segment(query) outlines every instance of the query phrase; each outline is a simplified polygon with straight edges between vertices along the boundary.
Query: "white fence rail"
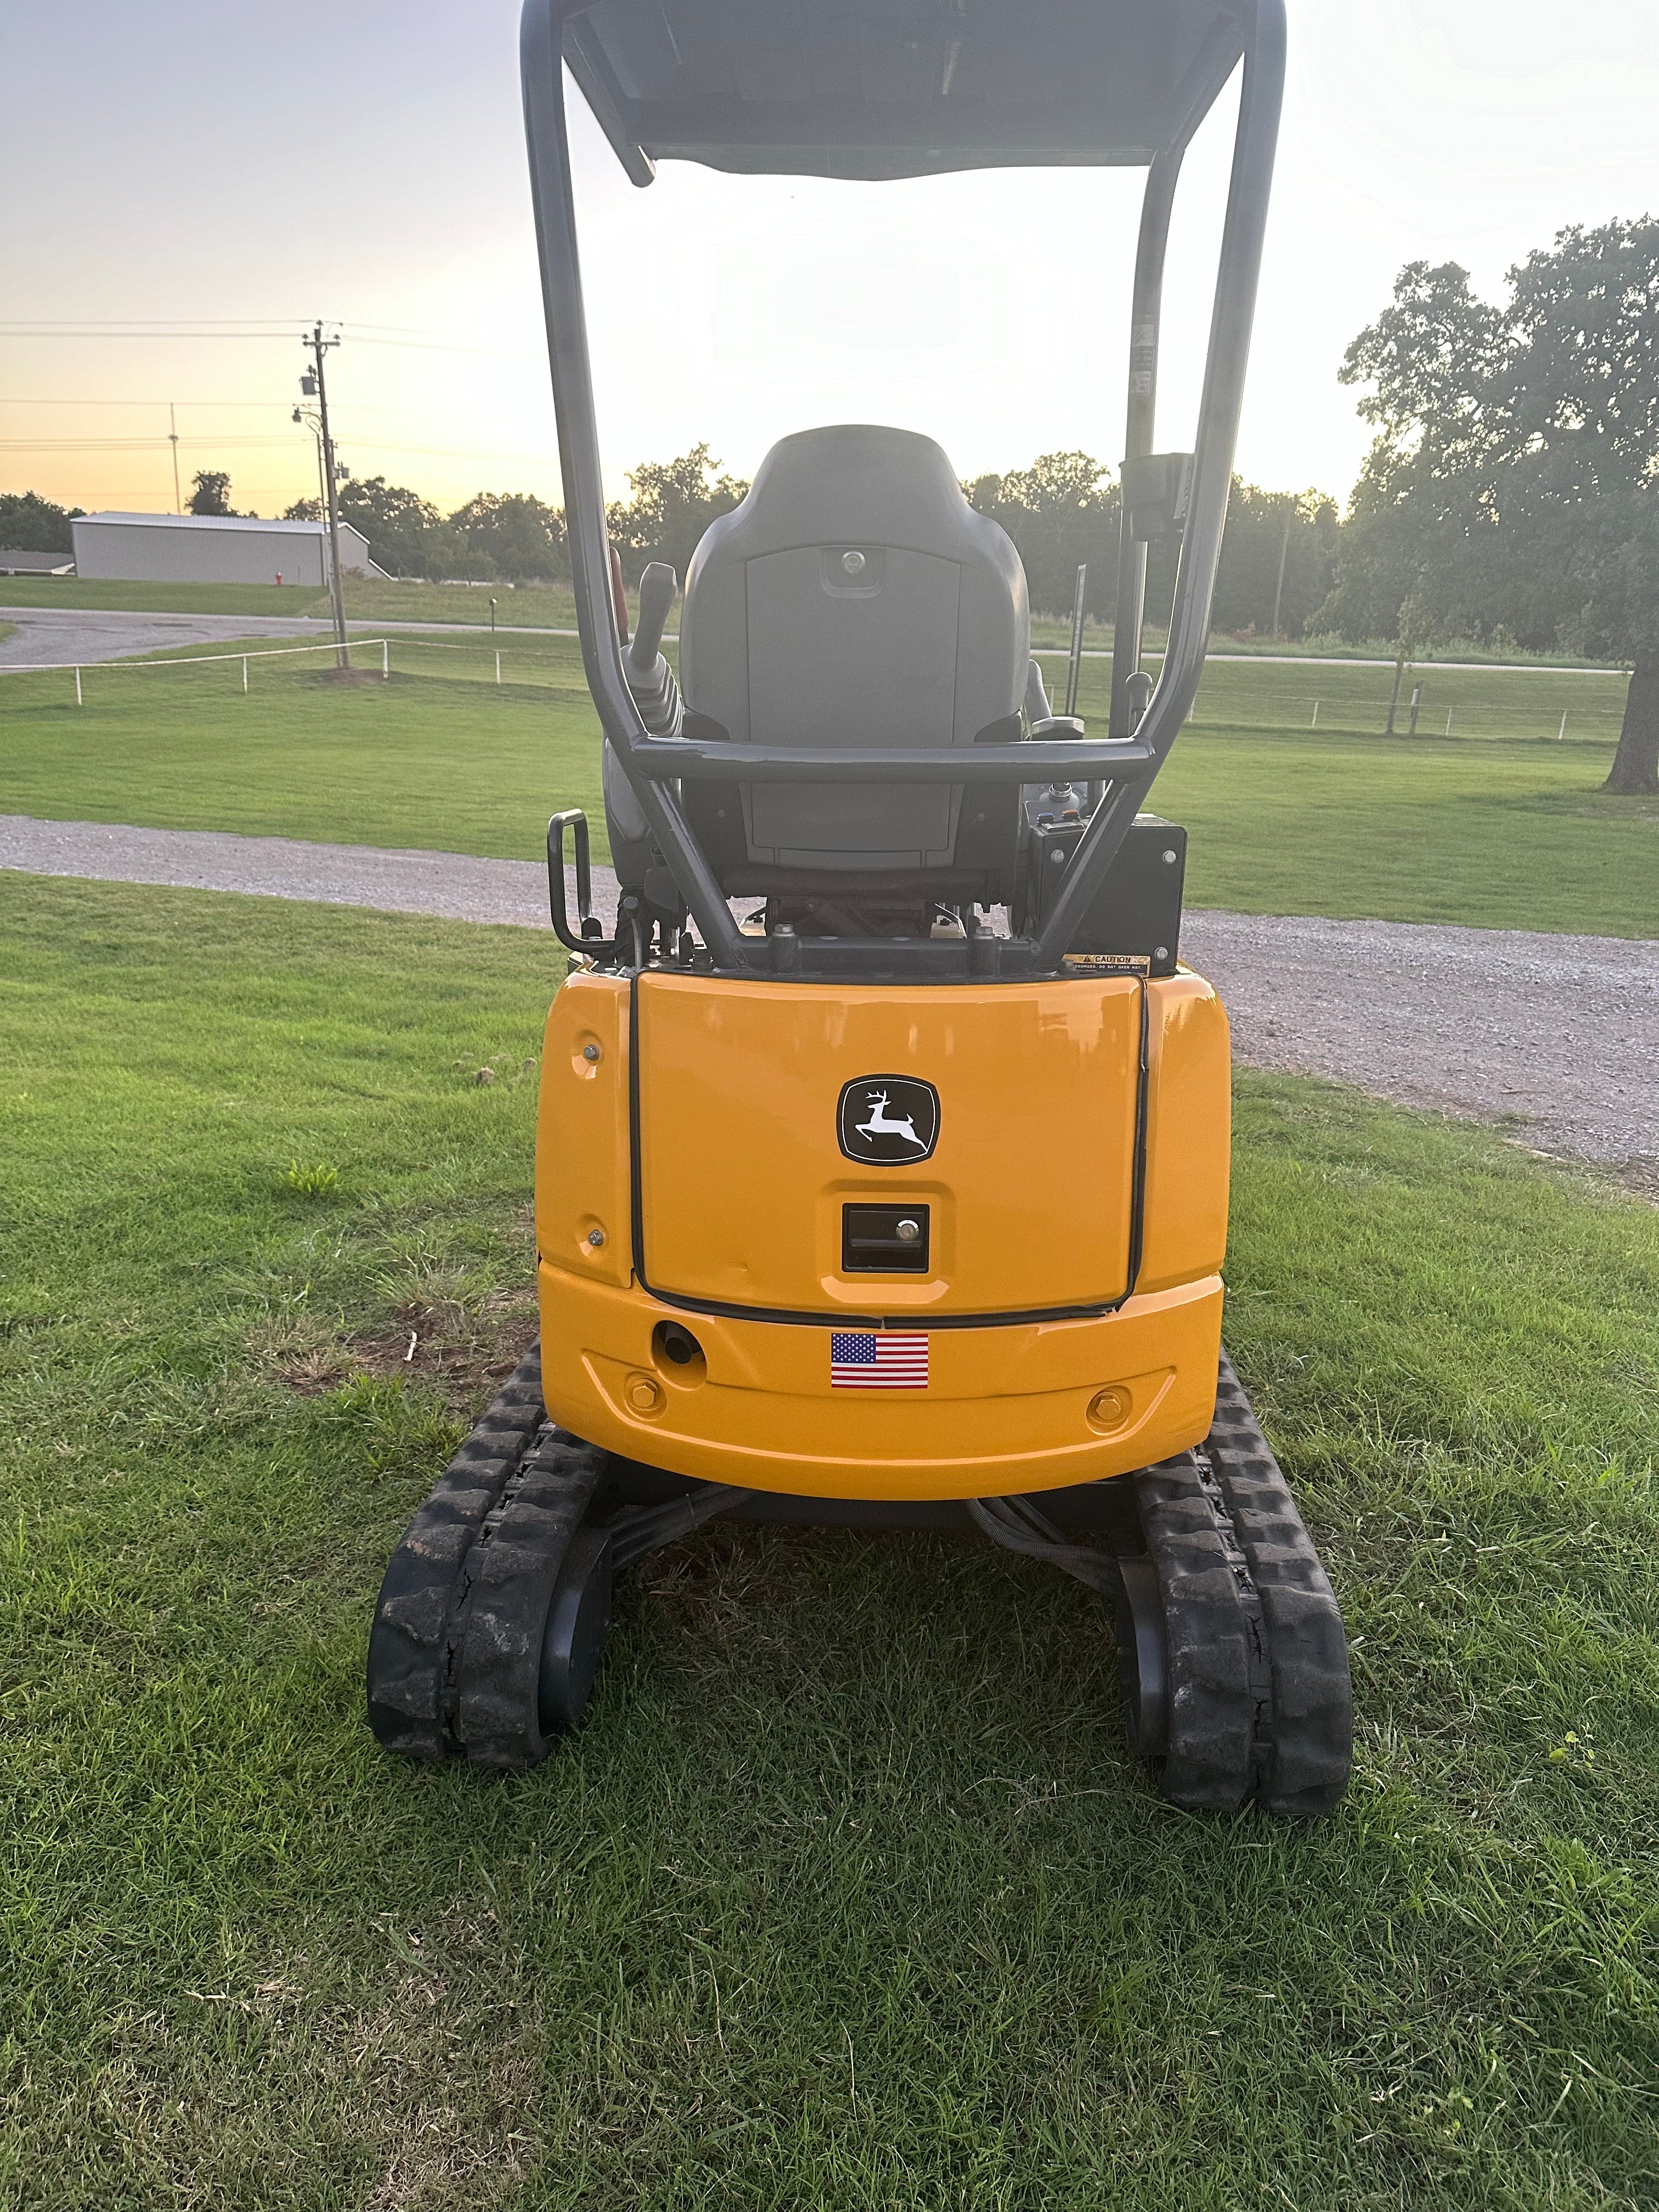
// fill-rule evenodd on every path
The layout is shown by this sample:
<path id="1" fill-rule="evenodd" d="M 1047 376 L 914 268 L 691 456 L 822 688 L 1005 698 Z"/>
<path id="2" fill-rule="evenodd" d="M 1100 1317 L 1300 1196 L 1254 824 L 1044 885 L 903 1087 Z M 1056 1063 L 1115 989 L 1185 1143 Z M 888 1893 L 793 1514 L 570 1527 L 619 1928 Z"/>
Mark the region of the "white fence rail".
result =
<path id="1" fill-rule="evenodd" d="M 84 667 L 95 667 L 99 672 L 157 671 L 216 663 L 241 661 L 243 692 L 249 690 L 249 661 L 323 653 L 340 654 L 338 641 L 332 639 L 305 646 L 258 649 L 238 653 L 179 656 L 147 659 L 114 659 L 106 661 L 50 664 L 0 663 L 0 676 L 19 674 L 73 673 L 77 706 L 84 706 L 81 673 Z M 389 678 L 389 639 L 351 637 L 346 650 L 380 647 L 382 657 L 381 678 Z"/>

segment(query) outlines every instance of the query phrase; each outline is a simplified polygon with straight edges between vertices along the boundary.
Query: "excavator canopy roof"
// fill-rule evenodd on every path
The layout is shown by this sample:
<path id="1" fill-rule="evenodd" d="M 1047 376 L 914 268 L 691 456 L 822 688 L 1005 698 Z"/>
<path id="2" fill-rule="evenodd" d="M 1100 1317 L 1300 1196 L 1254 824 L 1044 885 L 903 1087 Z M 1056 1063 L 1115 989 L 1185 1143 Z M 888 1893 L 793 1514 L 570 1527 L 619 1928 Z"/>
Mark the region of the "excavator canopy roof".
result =
<path id="1" fill-rule="evenodd" d="M 1255 0 L 599 0 L 556 9 L 564 15 L 564 52 L 577 80 L 630 177 L 647 183 L 654 158 L 690 160 L 726 171 L 878 179 L 994 166 L 1146 165 L 1211 102 L 1242 52 L 1256 12 Z"/>

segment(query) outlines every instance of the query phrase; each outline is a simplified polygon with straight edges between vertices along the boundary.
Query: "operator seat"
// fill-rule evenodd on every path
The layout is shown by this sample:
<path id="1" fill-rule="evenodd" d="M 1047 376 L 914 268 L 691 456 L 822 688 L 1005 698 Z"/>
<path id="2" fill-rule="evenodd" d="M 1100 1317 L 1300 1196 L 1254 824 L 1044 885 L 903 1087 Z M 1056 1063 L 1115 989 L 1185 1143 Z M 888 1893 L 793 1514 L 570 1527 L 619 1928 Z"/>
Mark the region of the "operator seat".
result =
<path id="1" fill-rule="evenodd" d="M 736 767 L 744 746 L 969 746 L 977 738 L 1016 740 L 1030 663 L 1027 582 L 1014 544 L 999 526 L 969 505 L 943 449 L 928 437 L 895 428 L 847 424 L 798 432 L 771 447 L 743 501 L 705 532 L 686 575 L 678 672 L 691 735 L 730 738 Z M 939 784 L 744 782 L 739 772 L 731 784 L 688 782 L 683 788 L 693 823 L 727 895 L 830 892 L 838 903 L 867 891 L 1004 899 L 1012 881 L 1018 816 L 1015 788 Z"/>

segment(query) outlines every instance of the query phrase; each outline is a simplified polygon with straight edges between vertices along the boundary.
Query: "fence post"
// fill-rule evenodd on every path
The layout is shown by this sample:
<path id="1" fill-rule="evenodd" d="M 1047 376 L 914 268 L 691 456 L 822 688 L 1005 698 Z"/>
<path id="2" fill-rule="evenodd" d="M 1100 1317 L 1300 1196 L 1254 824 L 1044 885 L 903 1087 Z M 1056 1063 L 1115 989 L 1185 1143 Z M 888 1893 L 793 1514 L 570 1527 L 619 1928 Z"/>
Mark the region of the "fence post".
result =
<path id="1" fill-rule="evenodd" d="M 1452 718 L 1452 710 L 1449 708 L 1446 724 L 1445 735 L 1449 738 L 1451 733 Z"/>
<path id="2" fill-rule="evenodd" d="M 499 686 L 501 682 L 501 658 L 499 649 L 495 654 L 495 683 Z"/>
<path id="3" fill-rule="evenodd" d="M 1408 733 L 1413 736 L 1417 735 L 1422 700 L 1422 685 L 1418 685 L 1413 688 L 1411 696 L 1409 717 Z"/>
<path id="4" fill-rule="evenodd" d="M 382 641 L 383 662 L 383 680 L 389 680 L 389 641 L 384 638 Z"/>
<path id="5" fill-rule="evenodd" d="M 75 669 L 75 678 L 76 695 L 77 708 L 82 707 L 83 703 L 81 673 L 81 668 L 77 665 Z"/>
<path id="6" fill-rule="evenodd" d="M 1558 741 L 1564 741 L 1565 734 L 1568 719 L 1567 714 L 1564 712 L 1558 736 Z"/>
<path id="7" fill-rule="evenodd" d="M 248 692 L 249 684 L 248 657 L 244 653 L 241 663 L 242 687 L 245 696 Z"/>
<path id="8" fill-rule="evenodd" d="M 1396 718 L 1401 687 L 1407 662 L 1403 647 L 1396 659 L 1393 690 L 1387 718 L 1385 734 L 1393 735 L 1396 733 Z"/>

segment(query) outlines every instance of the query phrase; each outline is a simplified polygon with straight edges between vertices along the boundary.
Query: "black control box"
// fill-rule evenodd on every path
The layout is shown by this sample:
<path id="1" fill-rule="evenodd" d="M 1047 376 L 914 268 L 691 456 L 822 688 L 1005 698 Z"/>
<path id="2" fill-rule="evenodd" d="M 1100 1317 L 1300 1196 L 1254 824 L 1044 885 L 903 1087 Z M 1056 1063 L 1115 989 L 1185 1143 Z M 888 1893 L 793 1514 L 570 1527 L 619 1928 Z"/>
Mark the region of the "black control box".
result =
<path id="1" fill-rule="evenodd" d="M 1187 842 L 1187 830 L 1158 817 L 1145 813 L 1135 818 L 1099 892 L 1072 934 L 1066 949 L 1069 954 L 1110 956 L 1146 964 L 1146 971 L 1156 977 L 1174 974 L 1178 957 Z M 1034 825 L 1027 844 L 1028 902 L 1036 927 L 1052 906 L 1085 827 L 1079 820 L 1061 820 Z"/>

